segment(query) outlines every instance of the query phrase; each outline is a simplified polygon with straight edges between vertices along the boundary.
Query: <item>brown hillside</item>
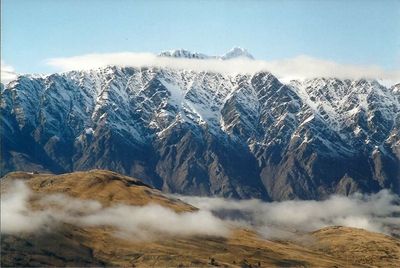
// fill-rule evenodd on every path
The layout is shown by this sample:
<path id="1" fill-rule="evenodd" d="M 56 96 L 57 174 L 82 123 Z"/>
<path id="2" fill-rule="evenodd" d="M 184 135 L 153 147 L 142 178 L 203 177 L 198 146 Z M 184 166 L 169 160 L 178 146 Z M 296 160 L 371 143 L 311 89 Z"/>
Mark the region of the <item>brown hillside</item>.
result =
<path id="1" fill-rule="evenodd" d="M 149 241 L 136 241 L 115 236 L 109 227 L 81 227 L 68 224 L 64 224 L 51 231 L 42 233 L 11 235 L 2 235 L 1 248 L 1 266 L 100 266 L 173 267 L 209 267 L 213 266 L 234 267 L 325 267 L 397 267 L 400 256 L 400 244 L 399 240 L 383 235 L 359 229 L 339 227 L 330 227 L 308 234 L 299 234 L 297 239 L 290 241 L 272 241 L 261 238 L 253 230 L 241 229 L 234 230 L 229 237 L 207 236 L 175 237 L 165 236 Z M 139 180 L 102 170 L 87 171 L 61 175 L 45 174 L 32 174 L 17 172 L 6 175 L 1 181 L 2 193 L 6 192 L 10 182 L 16 179 L 23 179 L 36 194 L 63 193 L 76 198 L 97 200 L 105 206 L 120 204 L 139 205 L 154 203 L 171 208 L 178 212 L 196 211 L 194 207 L 177 200 L 164 196 L 161 192 L 143 184 Z"/>

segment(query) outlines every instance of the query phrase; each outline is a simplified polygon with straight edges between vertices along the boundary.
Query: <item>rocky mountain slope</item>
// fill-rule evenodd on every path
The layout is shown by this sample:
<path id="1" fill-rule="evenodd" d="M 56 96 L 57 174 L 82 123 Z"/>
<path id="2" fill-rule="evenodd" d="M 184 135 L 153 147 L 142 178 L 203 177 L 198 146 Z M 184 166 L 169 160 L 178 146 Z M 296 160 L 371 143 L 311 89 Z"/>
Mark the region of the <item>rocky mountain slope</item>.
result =
<path id="1" fill-rule="evenodd" d="M 49 221 L 35 232 L 1 233 L 1 265 L 5 267 L 24 266 L 122 266 L 153 267 L 178 266 L 213 267 L 217 266 L 232 267 L 295 267 L 299 266 L 316 267 L 396 267 L 400 257 L 400 240 L 388 236 L 359 229 L 343 227 L 329 227 L 310 233 L 294 233 L 291 240 L 268 240 L 261 237 L 252 229 L 236 228 L 227 236 L 210 235 L 168 236 L 154 237 L 150 240 L 138 240 L 134 237 L 126 236 L 116 233 L 112 226 L 106 225 L 87 226 L 69 221 L 47 226 L 53 222 Z M 181 201 L 164 196 L 158 191 L 144 184 L 138 180 L 107 171 L 93 170 L 89 172 L 81 172 L 59 175 L 16 172 L 6 175 L 1 181 L 2 198 L 9 193 L 10 188 L 16 180 L 23 180 L 32 192 L 28 201 L 31 211 L 43 212 L 53 205 L 51 201 L 62 196 L 73 198 L 59 204 L 58 213 L 76 214 L 82 217 L 90 208 L 78 211 L 74 200 L 78 200 L 81 205 L 90 200 L 99 202 L 106 209 L 126 205 L 139 207 L 148 204 L 157 204 L 180 213 L 194 213 L 197 209 Z M 157 219 L 161 224 L 166 219 Z"/>
<path id="2" fill-rule="evenodd" d="M 269 200 L 300 199 L 321 199 L 332 193 L 349 194 L 356 191 L 375 192 L 386 187 L 400 194 L 400 96 L 399 85 L 387 88 L 373 80 L 342 80 L 331 78 L 321 78 L 281 83 L 272 73 L 262 72 L 254 74 L 228 74 L 149 67 L 137 68 L 110 66 L 94 70 L 69 72 L 44 76 L 21 76 L 1 88 L 1 174 L 16 170 L 63 172 L 96 168 L 108 169 L 136 177 L 166 192 L 200 195 L 217 195 L 239 198 L 255 197 Z M 169 53 L 173 56 L 199 58 L 198 53 Z"/>

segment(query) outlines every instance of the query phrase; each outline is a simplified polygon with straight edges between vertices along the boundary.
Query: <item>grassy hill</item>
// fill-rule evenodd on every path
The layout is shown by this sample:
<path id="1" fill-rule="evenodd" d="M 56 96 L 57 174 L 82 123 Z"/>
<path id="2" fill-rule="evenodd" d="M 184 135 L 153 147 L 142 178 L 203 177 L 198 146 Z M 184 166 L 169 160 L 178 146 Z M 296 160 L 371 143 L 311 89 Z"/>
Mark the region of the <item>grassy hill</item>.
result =
<path id="1" fill-rule="evenodd" d="M 310 233 L 294 233 L 295 239 L 287 240 L 267 240 L 261 237 L 252 229 L 236 226 L 228 236 L 204 235 L 174 236 L 159 233 L 155 239 L 143 240 L 115 235 L 115 228 L 111 226 L 84 226 L 67 222 L 44 231 L 1 234 L 1 266 L 125 266 L 148 267 L 210 267 L 214 266 L 229 267 L 381 267 L 396 267 L 400 261 L 400 240 L 388 236 L 360 229 L 343 227 L 329 227 Z M 177 199 L 171 198 L 133 178 L 102 170 L 87 171 L 60 175 L 46 174 L 33 174 L 21 172 L 10 173 L 1 179 L 1 194 L 7 194 L 14 180 L 24 180 L 32 192 L 28 203 L 32 210 L 45 210 L 47 205 L 39 201 L 45 196 L 52 194 L 62 194 L 81 200 L 95 200 L 106 208 L 119 205 L 142 206 L 149 204 L 157 204 L 179 213 L 195 213 L 198 209 Z"/>

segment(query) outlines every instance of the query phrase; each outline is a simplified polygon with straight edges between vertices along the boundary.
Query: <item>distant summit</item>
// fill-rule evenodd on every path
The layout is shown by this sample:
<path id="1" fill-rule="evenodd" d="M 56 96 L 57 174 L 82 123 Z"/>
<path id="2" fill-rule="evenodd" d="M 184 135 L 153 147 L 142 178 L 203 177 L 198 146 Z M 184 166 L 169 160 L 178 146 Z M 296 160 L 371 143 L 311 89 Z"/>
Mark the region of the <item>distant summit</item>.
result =
<path id="1" fill-rule="evenodd" d="M 183 49 L 176 49 L 178 50 L 173 50 L 165 51 L 161 52 L 158 56 L 165 57 L 186 58 L 193 59 L 206 59 L 211 57 L 201 53 L 194 53 L 190 51 Z"/>
<path id="2" fill-rule="evenodd" d="M 235 47 L 233 48 L 222 56 L 220 58 L 224 60 L 227 60 L 235 58 L 245 58 L 254 59 L 254 58 L 246 49 L 239 47 Z"/>
<path id="3" fill-rule="evenodd" d="M 180 49 L 164 51 L 158 54 L 158 56 L 163 57 L 185 58 L 192 59 L 215 59 L 228 60 L 237 58 L 241 58 L 254 59 L 254 58 L 246 49 L 239 47 L 235 47 L 230 50 L 221 56 L 209 56 L 205 54 L 196 52 L 192 52 L 184 49 Z"/>

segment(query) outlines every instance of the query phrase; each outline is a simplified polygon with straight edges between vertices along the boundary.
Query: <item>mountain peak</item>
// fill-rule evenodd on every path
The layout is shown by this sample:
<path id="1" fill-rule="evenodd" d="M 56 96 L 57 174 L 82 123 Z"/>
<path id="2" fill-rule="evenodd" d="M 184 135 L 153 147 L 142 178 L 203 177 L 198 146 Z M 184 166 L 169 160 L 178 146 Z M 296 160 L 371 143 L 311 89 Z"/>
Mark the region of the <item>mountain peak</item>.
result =
<path id="1" fill-rule="evenodd" d="M 177 49 L 164 51 L 158 54 L 159 57 L 170 57 L 177 58 L 198 59 L 215 59 L 228 60 L 236 58 L 243 58 L 254 59 L 254 58 L 246 49 L 239 47 L 233 47 L 233 48 L 221 56 L 209 56 L 205 54 L 196 52 L 192 52 L 188 50 L 184 49 Z"/>
<path id="2" fill-rule="evenodd" d="M 172 50 L 164 51 L 158 54 L 158 56 L 163 57 L 185 58 L 194 59 L 205 59 L 210 57 L 206 55 L 201 53 L 193 52 L 183 49 L 174 49 L 176 50 Z"/>
<path id="3" fill-rule="evenodd" d="M 226 53 L 222 56 L 221 55 L 221 59 L 228 60 L 228 59 L 239 58 L 245 58 L 254 59 L 254 58 L 246 49 L 239 47 L 234 47 Z"/>

